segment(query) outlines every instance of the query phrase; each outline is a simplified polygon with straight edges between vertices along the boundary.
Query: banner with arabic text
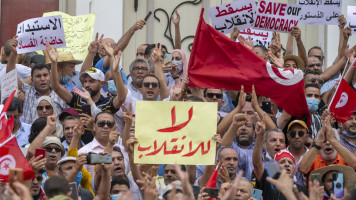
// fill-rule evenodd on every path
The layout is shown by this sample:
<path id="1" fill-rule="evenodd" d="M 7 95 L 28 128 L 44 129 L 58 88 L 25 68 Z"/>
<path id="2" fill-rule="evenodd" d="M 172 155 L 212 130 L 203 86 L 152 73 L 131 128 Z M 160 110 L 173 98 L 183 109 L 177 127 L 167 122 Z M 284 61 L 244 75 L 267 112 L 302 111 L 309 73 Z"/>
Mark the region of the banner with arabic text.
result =
<path id="1" fill-rule="evenodd" d="M 356 6 L 348 6 L 347 9 L 347 27 L 350 27 L 351 29 L 351 31 L 352 35 L 356 34 Z"/>
<path id="2" fill-rule="evenodd" d="M 266 31 L 249 28 L 242 31 L 240 31 L 239 35 L 243 36 L 247 41 L 248 39 L 249 35 L 254 45 L 261 45 L 267 48 L 268 48 L 271 43 L 271 41 L 273 36 L 273 32 L 269 31 Z M 236 42 L 238 42 L 238 39 L 236 39 Z"/>
<path id="3" fill-rule="evenodd" d="M 217 103 L 197 102 L 145 101 L 137 101 L 136 107 L 135 130 L 135 136 L 138 140 L 138 144 L 134 147 L 134 163 L 159 164 L 170 164 L 207 165 L 212 165 L 215 163 L 216 149 L 216 143 L 212 138 L 217 130 Z"/>
<path id="4" fill-rule="evenodd" d="M 46 43 L 50 43 L 58 48 L 65 48 L 66 44 L 62 18 L 59 14 L 55 16 L 35 18 L 26 20 L 18 24 L 16 33 L 18 36 L 18 40 L 17 53 L 20 54 L 46 49 Z"/>
<path id="5" fill-rule="evenodd" d="M 330 25 L 338 25 L 338 17 L 341 13 L 342 9 L 342 1 L 340 0 L 297 0 L 298 4 L 302 6 L 299 22 L 301 24 L 309 24 Z"/>

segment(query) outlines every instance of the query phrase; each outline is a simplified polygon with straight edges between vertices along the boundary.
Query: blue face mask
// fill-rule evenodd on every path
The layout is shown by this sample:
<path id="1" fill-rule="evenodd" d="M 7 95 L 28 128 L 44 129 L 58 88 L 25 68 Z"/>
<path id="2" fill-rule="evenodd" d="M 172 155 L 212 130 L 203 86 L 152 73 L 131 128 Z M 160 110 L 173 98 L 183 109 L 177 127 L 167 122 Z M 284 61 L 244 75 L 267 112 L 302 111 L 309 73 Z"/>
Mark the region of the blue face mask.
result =
<path id="1" fill-rule="evenodd" d="M 112 94 L 117 95 L 117 91 L 114 80 L 109 80 L 108 83 L 108 91 Z"/>
<path id="2" fill-rule="evenodd" d="M 111 195 L 111 200 L 116 200 L 119 196 L 120 198 L 120 194 L 114 194 L 116 195 Z"/>
<path id="3" fill-rule="evenodd" d="M 183 71 L 182 70 L 182 66 L 181 62 L 174 60 L 170 63 L 175 64 L 177 64 L 179 69 L 179 72 Z"/>
<path id="4" fill-rule="evenodd" d="M 309 111 L 311 112 L 315 112 L 318 108 L 318 106 L 320 102 L 320 100 L 313 98 L 306 98 Z"/>
<path id="5" fill-rule="evenodd" d="M 65 77 L 61 77 L 61 82 L 62 80 L 63 84 L 66 84 L 73 78 L 67 75 Z"/>

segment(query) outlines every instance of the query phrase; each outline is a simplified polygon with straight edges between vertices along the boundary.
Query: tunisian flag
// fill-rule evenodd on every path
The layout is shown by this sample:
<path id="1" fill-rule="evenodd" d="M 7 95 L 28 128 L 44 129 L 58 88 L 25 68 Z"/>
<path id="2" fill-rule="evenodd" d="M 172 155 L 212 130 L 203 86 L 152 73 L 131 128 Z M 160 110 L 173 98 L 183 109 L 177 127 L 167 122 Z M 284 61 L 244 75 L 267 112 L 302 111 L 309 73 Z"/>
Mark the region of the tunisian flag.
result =
<path id="1" fill-rule="evenodd" d="M 356 108 L 356 91 L 342 78 L 339 84 L 334 96 L 329 105 L 329 108 L 331 112 L 332 117 L 333 116 L 339 121 L 343 123 L 349 119 L 352 115 L 354 112 Z"/>
<path id="2" fill-rule="evenodd" d="M 9 121 L 6 117 L 6 113 L 10 105 L 16 90 L 14 90 L 7 99 L 4 105 L 0 105 L 0 143 L 2 143 L 8 139 L 10 137 L 13 130 L 14 120 L 13 115 Z"/>
<path id="3" fill-rule="evenodd" d="M 309 113 L 304 92 L 303 72 L 299 70 L 276 68 L 271 65 L 261 58 L 255 53 L 240 43 L 233 41 L 204 22 L 203 15 L 204 9 L 202 9 L 190 57 L 188 70 L 189 78 L 189 86 L 205 88 L 210 88 L 234 90 L 239 91 L 243 84 L 246 91 L 251 93 L 252 85 L 255 85 L 256 93 L 270 98 L 278 105 L 294 117 L 302 118 Z"/>

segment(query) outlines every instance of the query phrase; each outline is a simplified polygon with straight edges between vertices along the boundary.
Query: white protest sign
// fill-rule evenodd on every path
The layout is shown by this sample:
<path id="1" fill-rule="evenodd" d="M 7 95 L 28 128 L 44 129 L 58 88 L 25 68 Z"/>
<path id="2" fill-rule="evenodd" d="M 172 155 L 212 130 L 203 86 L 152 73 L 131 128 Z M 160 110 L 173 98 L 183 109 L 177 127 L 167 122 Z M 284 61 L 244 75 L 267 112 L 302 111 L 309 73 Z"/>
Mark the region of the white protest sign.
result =
<path id="1" fill-rule="evenodd" d="M 331 25 L 338 25 L 338 17 L 341 13 L 342 8 L 342 4 L 341 0 L 298 0 L 298 4 L 301 5 L 301 11 L 299 21 L 300 24 L 310 24 Z"/>
<path id="2" fill-rule="evenodd" d="M 347 26 L 351 28 L 351 32 L 352 34 L 356 34 L 356 6 L 348 6 L 347 9 L 347 22 L 348 22 Z"/>
<path id="3" fill-rule="evenodd" d="M 252 27 L 254 23 L 256 10 L 256 6 L 254 0 L 239 0 L 231 3 L 209 8 L 209 13 L 211 20 L 212 24 L 216 30 L 220 31 L 220 32 L 225 34 L 233 32 L 233 27 L 237 27 L 238 30 L 241 30 Z"/>
<path id="4" fill-rule="evenodd" d="M 252 41 L 254 45 L 261 45 L 266 47 L 267 49 L 270 44 L 273 36 L 273 32 L 270 31 L 256 30 L 250 28 L 242 31 L 240 31 L 239 35 L 243 36 L 246 40 L 248 40 L 248 36 L 250 36 Z M 238 41 L 238 40 L 239 39 L 235 40 Z"/>
<path id="5" fill-rule="evenodd" d="M 257 14 L 254 26 L 255 29 L 268 30 L 280 32 L 291 32 L 293 27 L 298 25 L 301 6 L 294 4 L 287 4 L 275 2 L 271 2 L 262 0 L 259 3 L 257 7 Z"/>
<path id="6" fill-rule="evenodd" d="M 38 50 L 42 50 L 46 49 L 46 42 L 59 48 L 65 48 L 66 46 L 62 17 L 59 15 L 57 16 L 53 16 L 37 18 L 29 19 L 25 21 L 18 24 L 16 33 L 18 36 L 18 40 L 17 53 L 19 54 L 36 51 Z"/>
<path id="7" fill-rule="evenodd" d="M 17 73 L 16 69 L 13 70 L 7 73 L 1 77 L 1 103 L 7 97 L 9 97 L 11 93 L 16 89 L 15 96 L 17 96 L 18 85 L 17 78 Z"/>

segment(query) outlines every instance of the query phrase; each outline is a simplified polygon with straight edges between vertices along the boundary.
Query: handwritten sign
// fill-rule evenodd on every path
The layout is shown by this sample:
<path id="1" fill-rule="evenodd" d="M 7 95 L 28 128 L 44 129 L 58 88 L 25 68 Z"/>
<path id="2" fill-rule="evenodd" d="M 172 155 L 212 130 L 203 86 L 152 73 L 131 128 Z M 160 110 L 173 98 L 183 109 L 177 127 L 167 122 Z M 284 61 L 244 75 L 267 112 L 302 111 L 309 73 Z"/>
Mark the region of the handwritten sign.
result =
<path id="1" fill-rule="evenodd" d="M 252 27 L 254 23 L 256 7 L 254 0 L 240 0 L 231 3 L 209 8 L 209 12 L 212 23 L 215 29 L 223 33 L 229 33 L 233 32 L 233 27 L 237 27 L 238 30 L 241 30 Z"/>
<path id="2" fill-rule="evenodd" d="M 351 28 L 351 32 L 352 34 L 356 34 L 356 6 L 348 6 L 347 9 L 347 24 L 348 22 L 347 26 Z"/>
<path id="3" fill-rule="evenodd" d="M 66 43 L 64 33 L 62 17 L 57 15 L 57 16 L 46 17 L 29 19 L 25 21 L 18 24 L 16 33 L 18 36 L 18 40 L 17 53 L 19 54 L 36 51 L 38 50 L 42 50 L 46 49 L 46 43 L 51 43 L 49 44 L 54 45 L 59 48 L 63 48 L 66 47 Z"/>
<path id="4" fill-rule="evenodd" d="M 187 102 L 172 102 L 166 101 L 160 102 L 138 101 L 136 105 L 135 134 L 138 141 L 134 148 L 134 159 L 135 163 L 159 164 L 178 164 L 211 165 L 215 163 L 216 147 L 216 143 L 212 138 L 216 132 L 217 126 L 217 103 Z M 152 117 L 152 113 L 155 113 L 155 117 Z"/>
<path id="5" fill-rule="evenodd" d="M 67 44 L 67 48 L 58 50 L 61 52 L 71 52 L 75 59 L 83 60 L 86 58 L 88 51 L 88 45 L 92 42 L 93 38 L 94 27 L 95 19 L 95 14 L 93 13 L 87 15 L 75 16 L 71 16 L 67 14 L 60 12 L 54 11 L 56 12 L 52 12 L 44 13 L 43 16 L 61 15 L 63 19 L 64 32 L 66 39 Z"/>
<path id="6" fill-rule="evenodd" d="M 301 6 L 293 4 L 287 4 L 275 2 L 271 2 L 262 0 L 259 3 L 257 7 L 257 14 L 254 26 L 254 28 L 258 29 L 275 31 L 282 32 L 288 32 L 292 31 L 292 27 L 298 25 Z"/>
<path id="7" fill-rule="evenodd" d="M 331 25 L 338 25 L 338 16 L 341 14 L 342 4 L 341 0 L 298 0 L 298 4 L 302 6 L 299 22 L 301 24 L 310 24 Z"/>
<path id="8" fill-rule="evenodd" d="M 257 30 L 249 28 L 242 31 L 240 31 L 239 35 L 243 36 L 246 40 L 248 40 L 248 36 L 250 36 L 252 41 L 254 45 L 261 45 L 266 47 L 267 49 L 270 44 L 272 39 L 273 32 L 269 31 Z M 239 39 L 235 40 L 238 41 L 238 40 Z"/>
<path id="9" fill-rule="evenodd" d="M 1 78 L 1 103 L 7 97 L 9 97 L 11 93 L 16 89 L 15 96 L 17 96 L 18 85 L 17 78 L 17 73 L 16 69 L 13 70 L 7 73 L 3 76 Z"/>

